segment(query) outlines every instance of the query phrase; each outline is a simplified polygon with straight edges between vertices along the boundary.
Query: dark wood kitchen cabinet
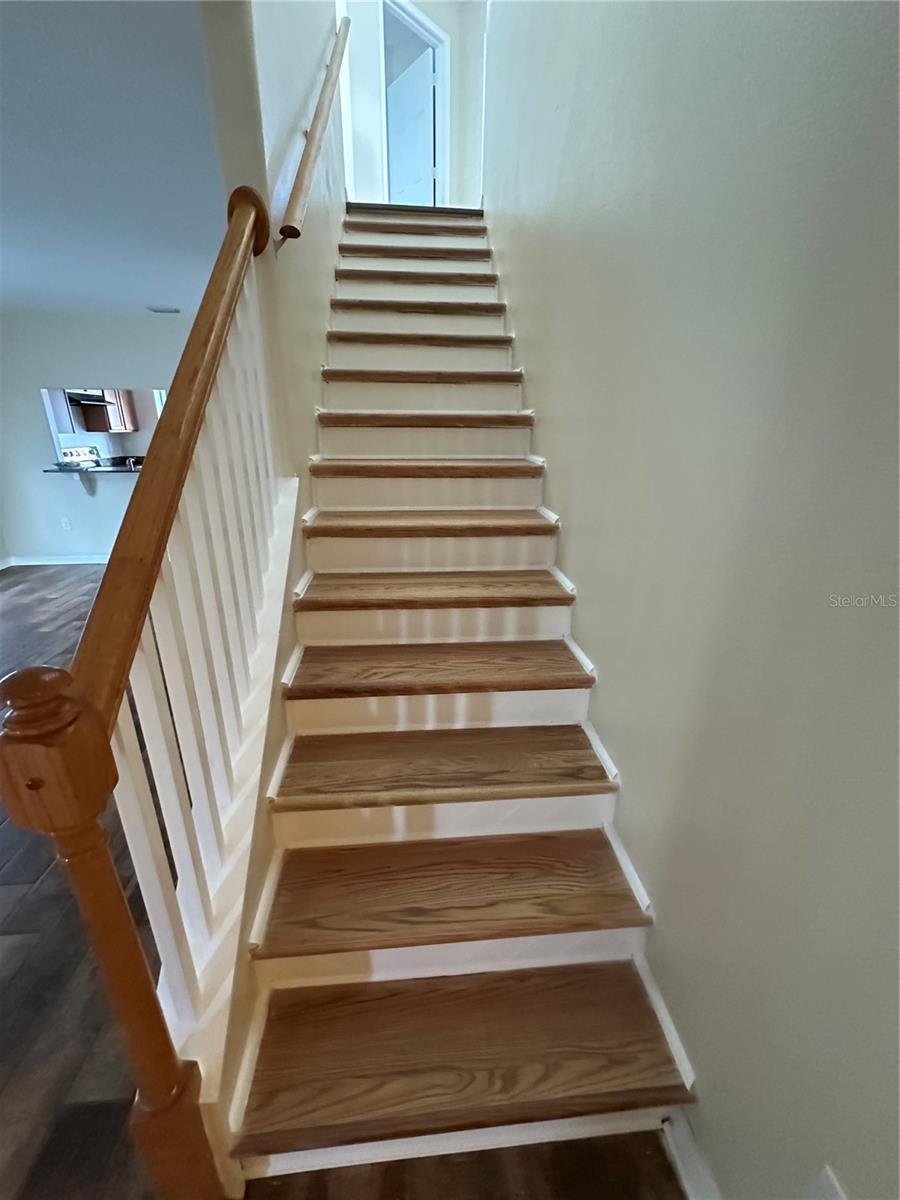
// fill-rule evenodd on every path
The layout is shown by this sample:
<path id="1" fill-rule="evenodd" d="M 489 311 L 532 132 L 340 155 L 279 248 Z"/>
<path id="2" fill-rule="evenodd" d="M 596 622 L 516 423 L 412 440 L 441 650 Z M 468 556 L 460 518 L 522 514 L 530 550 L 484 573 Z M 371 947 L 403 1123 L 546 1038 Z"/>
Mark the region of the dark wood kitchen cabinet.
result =
<path id="1" fill-rule="evenodd" d="M 103 403 L 81 403 L 81 410 L 84 427 L 87 432 L 100 433 L 121 433 L 137 431 L 138 426 L 131 391 L 115 389 L 103 389 Z"/>

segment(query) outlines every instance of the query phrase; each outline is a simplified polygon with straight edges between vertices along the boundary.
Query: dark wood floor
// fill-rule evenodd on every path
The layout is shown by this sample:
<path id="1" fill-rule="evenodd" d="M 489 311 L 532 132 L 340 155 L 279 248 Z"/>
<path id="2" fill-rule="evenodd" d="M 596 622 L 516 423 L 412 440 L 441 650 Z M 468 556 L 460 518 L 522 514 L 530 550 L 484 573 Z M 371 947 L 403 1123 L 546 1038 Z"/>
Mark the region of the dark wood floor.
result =
<path id="1" fill-rule="evenodd" d="M 111 1020 L 68 886 L 43 839 L 15 828 L 0 808 L 0 1200 L 154 1200 L 128 1136 L 128 1119 L 134 1088 L 117 1030 Z M 252 1183 L 248 1200 L 684 1200 L 657 1134 L 641 1134 L 325 1171 Z M 60 567 L 18 567 L 0 571 L 0 675 L 32 663 L 68 664 L 103 569 L 97 566 Z M 152 946 L 121 832 L 110 813 L 111 839 L 132 906 L 152 956 Z"/>
<path id="2" fill-rule="evenodd" d="M 16 828 L 0 810 L 0 1200 L 153 1200 L 128 1136 L 128 1117 L 134 1090 L 130 1071 L 98 981 L 74 901 L 45 839 Z M 42 663 L 65 666 L 70 660 L 104 568 L 102 566 L 16 567 L 0 571 L 0 676 L 23 665 Z M 132 906 L 151 946 L 121 831 L 112 813 L 108 816 L 113 847 Z"/>
<path id="3" fill-rule="evenodd" d="M 246 1200 L 686 1200 L 658 1133 L 643 1133 L 578 1140 L 344 1168 L 252 1182 Z"/>

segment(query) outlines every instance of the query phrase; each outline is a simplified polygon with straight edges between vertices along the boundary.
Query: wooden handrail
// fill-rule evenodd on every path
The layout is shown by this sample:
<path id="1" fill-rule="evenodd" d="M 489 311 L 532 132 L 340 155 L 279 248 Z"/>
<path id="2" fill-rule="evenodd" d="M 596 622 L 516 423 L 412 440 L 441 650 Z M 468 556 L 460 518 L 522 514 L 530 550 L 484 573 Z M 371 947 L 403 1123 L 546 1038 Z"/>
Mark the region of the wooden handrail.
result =
<path id="1" fill-rule="evenodd" d="M 295 178 L 279 231 L 283 239 L 300 238 L 310 198 L 314 174 L 330 116 L 350 27 L 350 18 L 345 16 L 340 22 L 336 35 L 333 51 L 327 67 L 322 87 L 300 160 Z"/>
<path id="2" fill-rule="evenodd" d="M 76 694 L 87 699 L 100 716 L 108 736 L 112 734 L 151 600 L 235 310 L 251 256 L 261 254 L 269 240 L 269 221 L 265 203 L 251 187 L 238 187 L 229 198 L 227 230 L 176 372 L 79 644 L 71 670 Z"/>

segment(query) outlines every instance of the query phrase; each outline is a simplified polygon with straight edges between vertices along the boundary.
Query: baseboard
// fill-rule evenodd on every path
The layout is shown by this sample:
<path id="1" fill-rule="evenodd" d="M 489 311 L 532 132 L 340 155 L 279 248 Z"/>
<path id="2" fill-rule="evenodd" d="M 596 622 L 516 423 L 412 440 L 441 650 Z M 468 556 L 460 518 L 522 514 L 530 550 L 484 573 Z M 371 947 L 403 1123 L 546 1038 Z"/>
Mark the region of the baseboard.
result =
<path id="1" fill-rule="evenodd" d="M 82 565 L 107 564 L 110 554 L 98 555 L 83 555 L 64 555 L 10 556 L 0 560 L 0 569 L 15 566 L 63 565 Z"/>
<path id="2" fill-rule="evenodd" d="M 698 1146 L 687 1115 L 683 1110 L 674 1110 L 663 1122 L 662 1130 L 668 1153 L 684 1190 L 689 1200 L 721 1200 L 721 1194 L 706 1160 Z"/>

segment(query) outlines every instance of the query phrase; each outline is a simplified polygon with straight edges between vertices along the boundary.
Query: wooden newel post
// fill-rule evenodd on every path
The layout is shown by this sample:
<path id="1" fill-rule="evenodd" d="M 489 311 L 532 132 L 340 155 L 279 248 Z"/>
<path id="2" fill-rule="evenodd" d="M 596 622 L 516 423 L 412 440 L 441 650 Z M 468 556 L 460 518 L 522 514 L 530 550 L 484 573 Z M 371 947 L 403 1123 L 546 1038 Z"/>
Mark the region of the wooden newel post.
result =
<path id="1" fill-rule="evenodd" d="M 65 671 L 48 667 L 25 668 L 0 680 L 0 796 L 15 824 L 52 837 L 59 858 L 66 866 L 112 1006 L 126 1040 L 138 1087 L 131 1127 L 161 1200 L 222 1200 L 224 1195 L 199 1109 L 200 1072 L 197 1063 L 179 1060 L 173 1045 L 131 914 L 109 851 L 107 835 L 100 822 L 118 776 L 100 713 L 75 692 L 72 677 Z"/>

